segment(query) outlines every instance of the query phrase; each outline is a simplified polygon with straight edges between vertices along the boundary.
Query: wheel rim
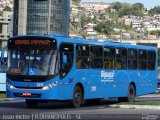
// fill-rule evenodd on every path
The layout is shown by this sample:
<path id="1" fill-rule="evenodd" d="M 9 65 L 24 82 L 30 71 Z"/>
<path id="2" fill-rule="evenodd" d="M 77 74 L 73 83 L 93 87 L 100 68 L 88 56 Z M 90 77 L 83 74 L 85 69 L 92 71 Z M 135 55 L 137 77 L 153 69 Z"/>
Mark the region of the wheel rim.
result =
<path id="1" fill-rule="evenodd" d="M 75 93 L 74 100 L 76 104 L 80 104 L 81 102 L 81 95 L 80 91 L 78 91 Z"/>
<path id="2" fill-rule="evenodd" d="M 82 102 L 82 93 L 81 88 L 77 87 L 76 86 L 74 94 L 73 103 L 74 107 L 76 108 L 80 107 L 80 106 Z"/>
<path id="3" fill-rule="evenodd" d="M 131 86 L 129 90 L 129 101 L 132 102 L 134 101 L 135 93 L 133 86 Z"/>

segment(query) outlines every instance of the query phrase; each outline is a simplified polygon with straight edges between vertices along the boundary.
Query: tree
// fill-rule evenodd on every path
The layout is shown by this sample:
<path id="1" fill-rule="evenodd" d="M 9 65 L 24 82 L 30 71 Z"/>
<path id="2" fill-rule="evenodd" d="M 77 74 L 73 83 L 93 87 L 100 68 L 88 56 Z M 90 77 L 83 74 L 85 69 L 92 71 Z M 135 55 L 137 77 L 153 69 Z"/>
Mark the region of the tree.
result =
<path id="1" fill-rule="evenodd" d="M 5 11 L 12 11 L 11 7 L 7 6 L 2 10 Z"/>
<path id="2" fill-rule="evenodd" d="M 121 17 L 125 15 L 129 15 L 142 16 L 144 15 L 142 11 L 142 10 L 144 7 L 144 5 L 140 3 L 136 3 L 132 5 L 125 3 L 124 2 L 123 7 L 119 12 L 119 17 Z"/>
<path id="3" fill-rule="evenodd" d="M 145 6 L 141 3 L 135 3 L 134 5 L 133 3 L 133 8 L 136 10 L 142 10 L 144 7 Z"/>
<path id="4" fill-rule="evenodd" d="M 134 5 L 133 3 L 132 10 L 132 14 L 136 16 L 140 16 L 143 17 L 144 15 L 144 14 L 142 10 L 144 9 L 144 5 L 141 3 L 135 3 Z"/>
<path id="5" fill-rule="evenodd" d="M 72 0 L 72 4 L 75 5 L 79 6 L 80 5 L 80 1 L 82 0 Z"/>
<path id="6" fill-rule="evenodd" d="M 150 9 L 149 13 L 151 14 L 149 15 L 160 14 L 160 6 L 157 6 L 155 7 L 151 9 Z"/>
<path id="7" fill-rule="evenodd" d="M 160 36 L 160 30 L 154 30 L 150 32 L 150 34 L 155 35 L 158 37 Z"/>
<path id="8" fill-rule="evenodd" d="M 116 11 L 120 11 L 123 7 L 123 4 L 120 2 L 114 2 L 113 4 L 112 2 L 113 9 L 118 10 Z"/>
<path id="9" fill-rule="evenodd" d="M 100 22 L 100 23 L 96 25 L 94 29 L 99 32 L 105 34 L 107 36 L 109 36 L 113 34 L 114 32 L 114 23 L 111 21 L 102 21 L 104 22 Z"/>
<path id="10" fill-rule="evenodd" d="M 85 15 L 82 15 L 81 20 L 81 25 L 82 27 L 89 23 L 90 22 L 92 22 L 91 18 Z"/>
<path id="11" fill-rule="evenodd" d="M 1 12 L 3 11 L 0 11 L 0 15 L 1 17 L 3 13 Z"/>

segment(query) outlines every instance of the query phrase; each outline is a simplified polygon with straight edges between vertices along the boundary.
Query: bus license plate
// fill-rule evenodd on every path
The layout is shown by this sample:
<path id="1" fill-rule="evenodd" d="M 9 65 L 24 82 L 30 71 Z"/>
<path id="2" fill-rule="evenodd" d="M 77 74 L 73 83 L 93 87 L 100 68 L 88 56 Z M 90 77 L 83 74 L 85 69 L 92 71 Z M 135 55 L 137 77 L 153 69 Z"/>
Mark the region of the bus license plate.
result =
<path id="1" fill-rule="evenodd" d="M 26 96 L 30 96 L 33 95 L 29 92 L 25 92 L 21 95 Z"/>

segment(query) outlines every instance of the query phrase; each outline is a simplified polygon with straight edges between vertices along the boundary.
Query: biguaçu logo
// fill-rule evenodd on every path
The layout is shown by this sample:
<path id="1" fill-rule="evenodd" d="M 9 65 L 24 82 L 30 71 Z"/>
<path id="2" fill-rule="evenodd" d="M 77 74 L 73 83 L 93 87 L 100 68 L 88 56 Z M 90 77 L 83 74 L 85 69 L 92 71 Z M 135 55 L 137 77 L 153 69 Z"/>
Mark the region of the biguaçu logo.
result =
<path id="1" fill-rule="evenodd" d="M 114 78 L 115 72 L 109 72 L 101 71 L 101 77 L 105 79 L 107 78 L 108 79 L 113 79 Z"/>

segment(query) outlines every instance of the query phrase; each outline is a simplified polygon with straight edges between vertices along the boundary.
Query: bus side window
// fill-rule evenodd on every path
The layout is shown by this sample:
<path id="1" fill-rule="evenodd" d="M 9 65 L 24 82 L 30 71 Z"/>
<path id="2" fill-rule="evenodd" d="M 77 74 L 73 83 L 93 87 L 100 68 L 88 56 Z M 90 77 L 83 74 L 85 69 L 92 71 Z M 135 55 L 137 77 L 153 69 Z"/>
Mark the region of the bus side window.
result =
<path id="1" fill-rule="evenodd" d="M 137 50 L 135 49 L 128 49 L 128 69 L 132 70 L 136 70 L 137 68 Z"/>
<path id="2" fill-rule="evenodd" d="M 91 68 L 101 68 L 99 69 L 103 68 L 103 47 L 101 46 L 91 46 L 90 48 L 90 52 L 91 62 L 90 60 L 91 64 Z"/>
<path id="3" fill-rule="evenodd" d="M 71 69 L 73 64 L 73 58 L 74 48 L 73 44 L 67 43 L 62 43 L 60 46 L 60 77 L 62 78 L 66 76 Z M 64 62 L 64 55 L 66 59 Z"/>
<path id="4" fill-rule="evenodd" d="M 127 69 L 127 49 L 125 48 L 116 48 L 116 68 L 119 69 Z"/>
<path id="5" fill-rule="evenodd" d="M 115 65 L 115 48 L 109 47 L 104 47 L 104 68 L 109 69 L 114 69 Z"/>
<path id="6" fill-rule="evenodd" d="M 141 70 L 146 70 L 147 68 L 147 57 L 146 50 L 138 50 L 138 68 Z"/>
<path id="7" fill-rule="evenodd" d="M 148 65 L 147 63 L 148 67 L 148 70 L 155 70 L 156 62 L 156 52 L 154 51 L 148 51 L 147 59 Z"/>
<path id="8" fill-rule="evenodd" d="M 78 69 L 88 69 L 89 67 L 89 46 L 87 45 L 77 45 L 76 48 L 76 65 Z"/>

